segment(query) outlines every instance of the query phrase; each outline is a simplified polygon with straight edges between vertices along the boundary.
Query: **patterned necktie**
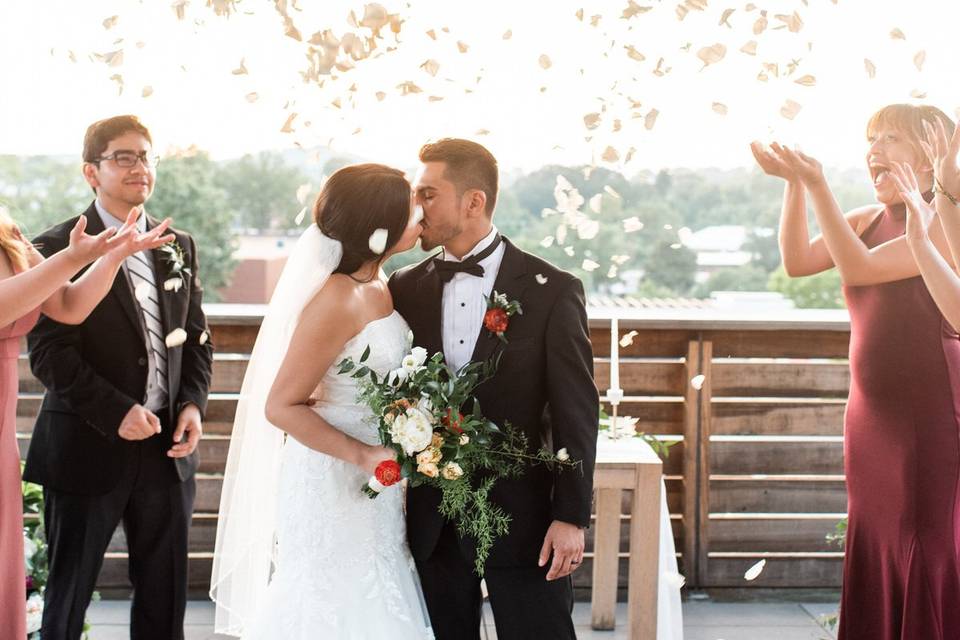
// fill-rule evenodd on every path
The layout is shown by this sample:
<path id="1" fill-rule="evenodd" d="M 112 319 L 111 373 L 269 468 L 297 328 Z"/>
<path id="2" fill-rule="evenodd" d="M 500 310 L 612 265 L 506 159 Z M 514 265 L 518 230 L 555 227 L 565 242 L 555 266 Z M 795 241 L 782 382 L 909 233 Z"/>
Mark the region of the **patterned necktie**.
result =
<path id="1" fill-rule="evenodd" d="M 485 272 L 483 267 L 479 263 L 491 255 L 497 249 L 503 238 L 498 233 L 488 247 L 479 253 L 459 262 L 444 260 L 439 257 L 435 258 L 434 264 L 439 276 L 444 284 L 448 283 L 456 273 L 466 273 L 478 277 L 483 277 Z"/>
<path id="2" fill-rule="evenodd" d="M 153 271 L 148 261 L 147 252 L 141 252 L 130 256 L 125 260 L 135 292 L 140 292 L 135 298 L 141 310 L 147 332 L 147 336 L 153 352 L 156 366 L 157 381 L 161 389 L 166 393 L 167 352 L 163 332 L 159 302 L 159 294 L 153 276 Z"/>

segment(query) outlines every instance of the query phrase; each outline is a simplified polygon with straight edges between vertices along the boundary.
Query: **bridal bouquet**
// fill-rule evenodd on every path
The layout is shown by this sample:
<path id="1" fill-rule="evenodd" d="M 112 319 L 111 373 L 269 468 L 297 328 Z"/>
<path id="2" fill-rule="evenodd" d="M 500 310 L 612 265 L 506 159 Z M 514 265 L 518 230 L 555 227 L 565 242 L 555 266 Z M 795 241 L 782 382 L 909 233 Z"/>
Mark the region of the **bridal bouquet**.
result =
<path id="1" fill-rule="evenodd" d="M 508 423 L 502 429 L 484 417 L 473 393 L 476 387 L 495 373 L 500 358 L 470 363 L 455 372 L 444 361 L 442 352 L 427 358 L 427 351 L 417 346 L 403 359 L 400 367 L 381 378 L 364 364 L 371 352 L 368 346 L 357 363 L 348 357 L 339 363 L 339 372 L 359 380 L 360 401 L 369 406 L 378 420 L 380 444 L 396 451 L 396 460 L 387 460 L 378 465 L 375 474 L 361 490 L 374 499 L 382 489 L 405 479 L 412 486 L 430 485 L 442 491 L 440 514 L 456 524 L 460 533 L 472 537 L 476 543 L 476 571 L 482 576 L 485 561 L 495 539 L 508 533 L 510 518 L 499 506 L 490 503 L 488 495 L 498 478 L 520 476 L 526 463 L 564 466 L 577 466 L 562 449 L 557 455 L 543 449 L 535 454 L 528 453 L 526 436 Z"/>

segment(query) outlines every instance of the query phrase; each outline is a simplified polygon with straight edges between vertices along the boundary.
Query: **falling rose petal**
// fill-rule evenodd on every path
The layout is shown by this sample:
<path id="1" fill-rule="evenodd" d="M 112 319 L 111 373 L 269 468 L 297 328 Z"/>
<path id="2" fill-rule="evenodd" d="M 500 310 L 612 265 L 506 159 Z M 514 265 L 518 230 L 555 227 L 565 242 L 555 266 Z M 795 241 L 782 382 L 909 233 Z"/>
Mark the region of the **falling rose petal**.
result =
<path id="1" fill-rule="evenodd" d="M 927 94 L 925 91 L 917 90 L 919 89 L 915 89 L 909 94 L 912 98 L 921 100 L 926 98 Z"/>
<path id="2" fill-rule="evenodd" d="M 445 97 L 432 95 L 428 97 L 428 101 L 431 102 L 436 102 L 443 101 Z"/>
<path id="3" fill-rule="evenodd" d="M 729 8 L 724 10 L 719 21 L 718 26 L 727 26 L 728 28 L 732 28 L 732 25 L 728 22 L 729 18 L 736 10 L 735 8 Z"/>
<path id="4" fill-rule="evenodd" d="M 590 17 L 590 23 L 592 27 L 597 27 L 599 23 L 602 16 L 598 14 L 599 15 L 594 15 Z"/>
<path id="5" fill-rule="evenodd" d="M 869 59 L 864 59 L 864 63 L 867 74 L 870 79 L 874 79 L 876 75 L 876 67 L 874 63 Z"/>
<path id="6" fill-rule="evenodd" d="M 922 69 L 925 62 L 926 56 L 925 50 L 919 50 L 915 55 L 913 59 L 914 65 L 916 66 L 917 70 L 922 72 Z"/>
<path id="7" fill-rule="evenodd" d="M 758 43 L 754 40 L 750 40 L 740 48 L 741 52 L 746 54 L 755 56 L 757 52 L 757 47 Z"/>
<path id="8" fill-rule="evenodd" d="M 115 26 L 118 22 L 119 16 L 115 15 L 103 20 L 102 24 L 104 29 L 109 30 Z"/>
<path id="9" fill-rule="evenodd" d="M 816 78 L 811 75 L 805 75 L 793 81 L 797 84 L 803 86 L 812 87 L 816 85 Z"/>
<path id="10" fill-rule="evenodd" d="M 641 14 L 645 13 L 653 8 L 652 6 L 643 6 L 639 5 L 633 0 L 628 0 L 628 5 L 623 11 L 621 18 L 627 20 Z"/>
<path id="11" fill-rule="evenodd" d="M 247 94 L 246 94 L 245 98 L 249 103 L 253 103 L 257 101 L 259 97 L 258 93 L 256 92 L 252 92 Z"/>
<path id="12" fill-rule="evenodd" d="M 767 19 L 765 15 L 761 15 L 754 23 L 753 28 L 753 35 L 759 35 L 767 29 L 768 23 Z"/>
<path id="13" fill-rule="evenodd" d="M 802 108 L 802 105 L 788 98 L 780 110 L 780 115 L 789 120 L 793 120 Z"/>
<path id="14" fill-rule="evenodd" d="M 508 29 L 502 36 L 503 41 L 504 40 L 510 40 L 512 36 L 513 35 L 512 30 Z"/>
<path id="15" fill-rule="evenodd" d="M 644 125 L 647 130 L 651 130 L 654 126 L 656 122 L 659 112 L 657 109 L 651 109 L 644 118 Z"/>
<path id="16" fill-rule="evenodd" d="M 457 41 L 457 46 L 460 53 L 466 53 L 469 49 L 469 45 L 461 41 Z"/>
<path id="17" fill-rule="evenodd" d="M 616 198 L 617 199 L 621 199 L 621 197 L 619 193 L 611 187 L 609 185 L 605 185 L 604 187 L 604 191 L 612 197 Z"/>
<path id="18" fill-rule="evenodd" d="M 378 91 L 375 95 L 378 101 L 382 101 L 386 98 L 386 93 L 382 91 Z"/>
<path id="19" fill-rule="evenodd" d="M 388 230 L 384 228 L 377 228 L 371 235 L 368 240 L 368 246 L 373 253 L 377 255 L 382 255 L 386 247 L 386 243 L 388 238 Z"/>
<path id="20" fill-rule="evenodd" d="M 548 282 L 548 278 L 539 273 L 535 275 L 535 277 L 536 282 L 540 285 L 544 285 Z"/>
<path id="21" fill-rule="evenodd" d="M 674 243 L 670 245 L 670 248 L 674 250 L 678 250 L 679 249 L 683 246 L 682 243 L 681 243 L 677 242 L 679 243 Z"/>
<path id="22" fill-rule="evenodd" d="M 435 60 L 429 59 L 420 65 L 420 68 L 430 75 L 434 77 L 436 76 L 439 69 L 439 63 Z"/>
<path id="23" fill-rule="evenodd" d="M 766 563 L 766 559 L 762 559 L 747 570 L 744 575 L 744 579 L 747 581 L 752 581 L 756 579 L 763 571 L 765 567 Z"/>
<path id="24" fill-rule="evenodd" d="M 153 89 L 151 85 L 147 85 L 142 88 L 141 96 L 144 98 L 150 97 L 153 93 Z"/>
<path id="25" fill-rule="evenodd" d="M 172 291 L 176 292 L 180 290 L 183 283 L 180 277 L 176 276 L 177 277 L 171 277 L 164 281 L 163 285 L 164 291 Z"/>
<path id="26" fill-rule="evenodd" d="M 641 62 L 647 58 L 641 52 L 631 45 L 627 45 L 623 48 L 625 48 L 628 57 L 634 60 Z"/>
<path id="27" fill-rule="evenodd" d="M 546 248 L 552 247 L 555 241 L 554 236 L 548 236 L 542 239 L 539 246 Z"/>
<path id="28" fill-rule="evenodd" d="M 642 230 L 644 227 L 644 223 L 640 221 L 638 217 L 634 216 L 623 220 L 623 226 L 626 233 Z"/>
<path id="29" fill-rule="evenodd" d="M 280 131 L 284 133 L 293 133 L 292 123 L 298 114 L 295 112 L 289 115 L 286 120 Z"/>
<path id="30" fill-rule="evenodd" d="M 583 240 L 591 240 L 595 238 L 599 232 L 599 222 L 591 220 L 587 220 L 577 226 L 578 237 Z"/>
<path id="31" fill-rule="evenodd" d="M 775 15 L 775 18 L 783 23 L 784 25 L 790 32 L 795 33 L 799 32 L 803 26 L 803 22 L 798 13 L 794 12 L 792 15 L 785 15 L 779 14 Z"/>
<path id="32" fill-rule="evenodd" d="M 607 146 L 603 153 L 602 152 L 601 158 L 603 161 L 612 163 L 618 161 L 620 156 L 618 151 L 612 146 Z"/>
<path id="33" fill-rule="evenodd" d="M 564 252 L 567 256 L 572 257 L 575 255 L 575 250 L 572 246 L 568 246 L 564 248 Z"/>
<path id="34" fill-rule="evenodd" d="M 207 342 L 209 338 L 209 334 L 205 329 L 200 335 L 198 339 L 198 344 L 203 345 Z"/>
<path id="35" fill-rule="evenodd" d="M 606 277 L 612 279 L 617 277 L 618 273 L 618 267 L 615 265 L 611 265 L 607 272 Z"/>
<path id="36" fill-rule="evenodd" d="M 242 58 L 239 66 L 231 71 L 232 75 L 243 75 L 248 74 L 248 70 L 245 66 L 245 58 Z"/>
<path id="37" fill-rule="evenodd" d="M 708 47 L 703 47 L 698 51 L 697 56 L 704 64 L 703 69 L 722 60 L 725 56 L 726 52 L 726 47 L 721 43 L 717 43 Z"/>
<path id="38" fill-rule="evenodd" d="M 906 40 L 906 36 L 902 30 L 898 28 L 894 28 L 889 34 L 892 39 Z"/>
<path id="39" fill-rule="evenodd" d="M 123 49 L 118 50 L 102 54 L 96 53 L 94 54 L 94 58 L 110 67 L 117 67 L 123 64 Z"/>
<path id="40" fill-rule="evenodd" d="M 544 70 L 548 69 L 552 66 L 552 62 L 549 56 L 545 54 L 541 54 L 538 59 L 539 64 Z"/>
<path id="41" fill-rule="evenodd" d="M 475 133 L 475 135 L 479 136 L 483 136 L 491 134 L 490 133 L 490 131 L 486 129 L 480 128 L 482 129 L 478 129 Z"/>
<path id="42" fill-rule="evenodd" d="M 114 74 L 110 76 L 110 80 L 116 82 L 118 86 L 118 95 L 123 93 L 124 87 L 124 82 L 123 78 L 121 74 Z"/>
<path id="43" fill-rule="evenodd" d="M 712 110 L 716 113 L 720 115 L 727 115 L 728 109 L 726 105 L 722 103 L 718 102 L 712 102 Z"/>
<path id="44" fill-rule="evenodd" d="M 597 214 L 601 213 L 602 199 L 602 194 L 598 193 L 591 197 L 589 201 L 590 210 Z"/>
<path id="45" fill-rule="evenodd" d="M 397 85 L 397 87 L 400 91 L 402 96 L 404 96 L 412 94 L 421 93 L 422 89 L 417 85 L 411 81 L 407 81 Z"/>
<path id="46" fill-rule="evenodd" d="M 585 127 L 589 130 L 595 129 L 599 126 L 601 119 L 601 113 L 589 113 L 583 117 Z"/>
<path id="47" fill-rule="evenodd" d="M 701 390 L 705 381 L 705 375 L 701 374 L 698 374 L 691 379 L 690 382 L 691 387 L 696 390 Z"/>
<path id="48" fill-rule="evenodd" d="M 187 333 L 181 328 L 176 328 L 165 337 L 165 347 L 172 348 L 183 345 L 187 338 Z"/>
<path id="49" fill-rule="evenodd" d="M 581 8 L 577 10 L 575 16 L 576 14 L 577 19 L 582 22 L 583 20 L 584 14 L 584 10 Z"/>
<path id="50" fill-rule="evenodd" d="M 294 223 L 299 226 L 303 221 L 306 215 L 307 211 L 307 207 L 305 205 L 299 212 L 295 218 Z"/>
<path id="51" fill-rule="evenodd" d="M 142 282 L 135 287 L 134 295 L 137 301 L 142 302 L 148 298 L 151 288 L 150 283 Z"/>
<path id="52" fill-rule="evenodd" d="M 624 348 L 628 347 L 632 345 L 635 337 L 639 334 L 634 330 L 625 334 L 620 338 L 619 345 Z"/>
<path id="53" fill-rule="evenodd" d="M 584 271 L 591 272 L 597 269 L 600 265 L 594 261 L 589 259 L 584 259 L 582 263 L 581 267 Z"/>
<path id="54" fill-rule="evenodd" d="M 426 35 L 432 39 L 432 40 L 436 40 L 437 38 L 436 33 L 434 29 L 429 29 L 431 30 L 426 31 Z"/>
<path id="55" fill-rule="evenodd" d="M 678 20 L 682 21 L 686 16 L 689 12 L 689 8 L 684 5 L 677 5 L 675 9 L 677 18 Z"/>

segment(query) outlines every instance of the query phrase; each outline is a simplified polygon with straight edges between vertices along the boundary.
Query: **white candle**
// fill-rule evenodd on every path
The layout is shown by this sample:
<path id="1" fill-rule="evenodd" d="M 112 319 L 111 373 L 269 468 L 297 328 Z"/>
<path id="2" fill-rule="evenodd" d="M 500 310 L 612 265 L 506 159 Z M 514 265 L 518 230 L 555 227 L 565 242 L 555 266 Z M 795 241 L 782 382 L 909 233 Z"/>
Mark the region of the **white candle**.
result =
<path id="1" fill-rule="evenodd" d="M 617 390 L 620 388 L 619 377 L 619 338 L 618 319 L 614 316 L 611 320 L 611 334 L 610 357 L 610 381 L 609 386 L 611 390 Z"/>

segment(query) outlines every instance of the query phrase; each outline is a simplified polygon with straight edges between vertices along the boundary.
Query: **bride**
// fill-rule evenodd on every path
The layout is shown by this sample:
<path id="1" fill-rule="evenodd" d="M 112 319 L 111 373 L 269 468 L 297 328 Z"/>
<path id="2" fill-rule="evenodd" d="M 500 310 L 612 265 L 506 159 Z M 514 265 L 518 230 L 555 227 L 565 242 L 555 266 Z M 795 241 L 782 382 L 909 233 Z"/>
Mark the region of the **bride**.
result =
<path id="1" fill-rule="evenodd" d="M 433 638 L 415 566 L 407 546 L 400 484 L 388 487 L 374 500 L 360 492 L 379 462 L 394 456 L 392 451 L 379 445 L 372 413 L 356 401 L 356 380 L 337 374 L 336 364 L 347 355 L 357 360 L 368 346 L 372 349 L 366 364 L 381 375 L 398 366 L 408 347 L 409 327 L 395 310 L 380 268 L 388 256 L 414 247 L 420 232 L 410 186 L 400 171 L 372 163 L 345 167 L 329 177 L 314 207 L 314 224 L 302 235 L 287 263 L 264 318 L 242 386 L 223 483 L 210 596 L 216 603 L 215 631 L 248 639 L 366 639 L 376 637 L 423 639 Z"/>

